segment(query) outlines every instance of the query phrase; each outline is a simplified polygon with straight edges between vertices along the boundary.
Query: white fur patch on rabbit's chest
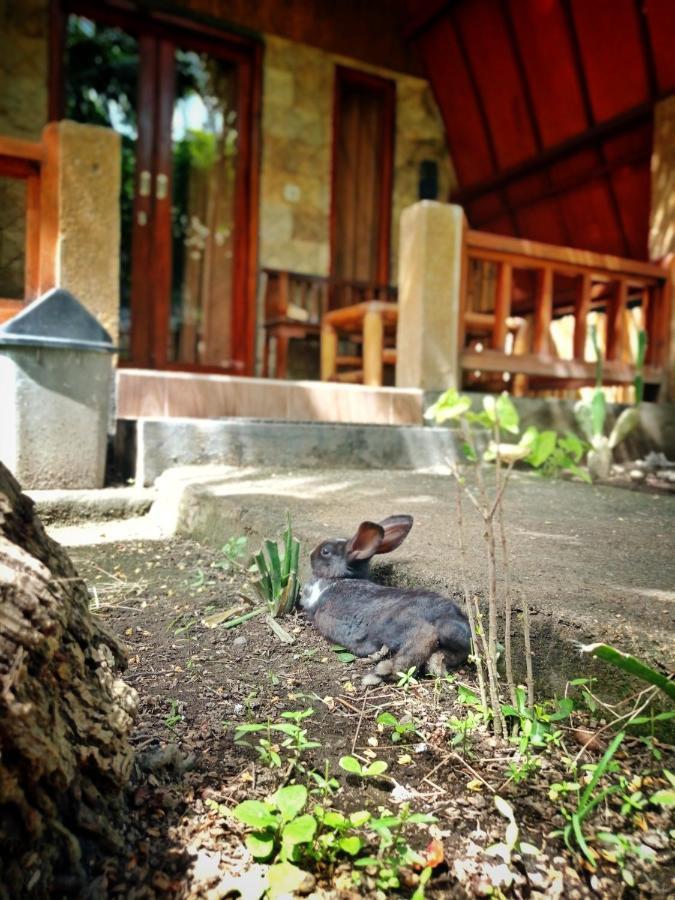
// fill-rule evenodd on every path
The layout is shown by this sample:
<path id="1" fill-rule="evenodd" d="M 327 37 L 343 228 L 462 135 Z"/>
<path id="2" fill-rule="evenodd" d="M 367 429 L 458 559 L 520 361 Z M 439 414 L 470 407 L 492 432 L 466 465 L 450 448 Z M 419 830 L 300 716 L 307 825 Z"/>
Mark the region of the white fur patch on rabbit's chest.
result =
<path id="1" fill-rule="evenodd" d="M 305 586 L 301 600 L 302 607 L 308 610 L 313 609 L 317 604 L 326 590 L 332 586 L 333 582 L 327 579 L 319 579 L 310 585 Z"/>

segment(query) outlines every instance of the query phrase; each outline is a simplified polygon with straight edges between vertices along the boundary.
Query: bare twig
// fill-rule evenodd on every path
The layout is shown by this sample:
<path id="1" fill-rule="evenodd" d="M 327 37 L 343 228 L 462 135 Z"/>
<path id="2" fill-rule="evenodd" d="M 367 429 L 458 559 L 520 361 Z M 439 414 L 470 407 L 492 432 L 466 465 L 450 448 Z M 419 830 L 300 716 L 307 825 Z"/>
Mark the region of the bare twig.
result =
<path id="1" fill-rule="evenodd" d="M 453 471 L 457 483 L 456 501 L 458 534 L 458 539 L 460 551 L 461 571 L 465 604 L 470 627 L 474 659 L 476 666 L 482 706 L 488 707 L 483 667 L 483 660 L 479 651 L 475 616 L 473 606 L 473 600 L 469 594 L 466 571 L 466 552 L 464 538 L 464 526 L 462 496 L 462 492 L 456 467 Z"/>
<path id="2" fill-rule="evenodd" d="M 359 734 L 365 710 L 366 700 L 366 696 L 364 696 L 362 706 L 360 712 L 359 718 L 356 729 L 354 733 L 351 752 L 354 753 L 358 736 Z"/>
<path id="3" fill-rule="evenodd" d="M 488 516 L 490 505 L 480 459 L 478 455 L 472 430 L 467 420 L 462 420 L 463 434 L 474 458 L 478 460 L 476 467 L 476 474 L 480 498 L 479 509 L 485 525 L 483 536 L 486 543 L 488 570 L 488 630 L 486 660 L 489 687 L 490 703 L 492 710 L 495 736 L 499 737 L 506 733 L 506 724 L 501 709 L 496 665 L 497 655 L 496 577 L 494 531 L 492 520 Z"/>

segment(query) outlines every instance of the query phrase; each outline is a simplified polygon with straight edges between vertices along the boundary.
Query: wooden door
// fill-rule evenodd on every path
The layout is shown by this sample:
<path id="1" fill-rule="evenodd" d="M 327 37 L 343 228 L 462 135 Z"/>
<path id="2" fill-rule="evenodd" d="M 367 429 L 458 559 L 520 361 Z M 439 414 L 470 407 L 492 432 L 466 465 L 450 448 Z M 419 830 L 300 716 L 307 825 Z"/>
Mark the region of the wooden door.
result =
<path id="1" fill-rule="evenodd" d="M 369 285 L 386 285 L 389 279 L 392 179 L 394 135 L 395 82 L 342 67 L 337 67 L 335 86 L 331 237 L 331 274 L 334 285 L 330 305 L 336 307 L 348 305 L 363 296 Z"/>
<path id="2" fill-rule="evenodd" d="M 257 203 L 253 128 L 258 91 L 259 47 L 250 43 L 178 27 L 159 16 L 142 19 L 84 2 L 74 4 L 66 21 L 66 112 L 78 120 L 107 124 L 121 133 L 123 153 L 121 281 L 121 339 L 123 363 L 144 367 L 247 373 L 252 370 L 255 284 L 254 232 Z M 87 56 L 100 61 L 96 71 L 81 70 Z M 78 98 L 92 96 L 99 102 L 78 108 Z"/>

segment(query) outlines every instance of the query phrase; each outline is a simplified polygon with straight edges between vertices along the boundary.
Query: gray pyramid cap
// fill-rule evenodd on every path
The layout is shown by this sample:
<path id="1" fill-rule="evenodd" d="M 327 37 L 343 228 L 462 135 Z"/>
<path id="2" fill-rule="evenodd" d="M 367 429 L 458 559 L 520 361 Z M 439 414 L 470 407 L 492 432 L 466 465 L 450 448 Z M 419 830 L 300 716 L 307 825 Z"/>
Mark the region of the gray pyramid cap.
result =
<path id="1" fill-rule="evenodd" d="M 30 304 L 18 314 L 0 327 L 0 346 L 48 347 L 52 348 L 86 350 L 115 353 L 116 348 L 109 333 L 104 329 L 93 315 L 69 292 L 63 289 L 58 288 L 51 290 Z"/>

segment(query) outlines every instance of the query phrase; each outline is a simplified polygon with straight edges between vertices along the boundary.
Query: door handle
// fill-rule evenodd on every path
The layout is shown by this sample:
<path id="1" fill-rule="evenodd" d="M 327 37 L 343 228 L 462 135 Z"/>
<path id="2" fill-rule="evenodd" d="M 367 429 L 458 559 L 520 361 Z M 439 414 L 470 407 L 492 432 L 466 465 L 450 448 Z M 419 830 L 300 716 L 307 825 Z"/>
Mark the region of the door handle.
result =
<path id="1" fill-rule="evenodd" d="M 139 179 L 139 197 L 146 197 L 150 196 L 151 190 L 151 184 L 152 178 L 150 170 L 144 170 L 140 172 Z"/>
<path id="2" fill-rule="evenodd" d="M 164 200 L 168 195 L 168 191 L 169 179 L 167 174 L 163 173 L 159 173 L 156 177 L 156 188 L 155 195 L 157 200 Z"/>

